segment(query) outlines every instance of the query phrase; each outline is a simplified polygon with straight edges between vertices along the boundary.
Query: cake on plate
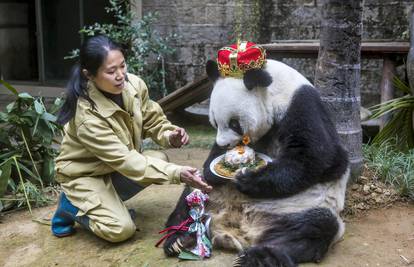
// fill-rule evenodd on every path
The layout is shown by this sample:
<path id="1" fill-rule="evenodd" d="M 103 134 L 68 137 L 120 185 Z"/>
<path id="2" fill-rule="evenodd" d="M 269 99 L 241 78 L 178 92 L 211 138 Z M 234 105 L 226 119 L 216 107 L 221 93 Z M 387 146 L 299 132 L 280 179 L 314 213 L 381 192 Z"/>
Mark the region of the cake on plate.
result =
<path id="1" fill-rule="evenodd" d="M 220 161 L 214 166 L 214 171 L 218 174 L 225 177 L 232 178 L 237 174 L 237 172 L 243 168 L 254 169 L 261 167 L 266 165 L 266 161 L 256 154 L 253 149 L 245 145 L 238 145 L 232 149 L 228 150 L 224 155 Z"/>

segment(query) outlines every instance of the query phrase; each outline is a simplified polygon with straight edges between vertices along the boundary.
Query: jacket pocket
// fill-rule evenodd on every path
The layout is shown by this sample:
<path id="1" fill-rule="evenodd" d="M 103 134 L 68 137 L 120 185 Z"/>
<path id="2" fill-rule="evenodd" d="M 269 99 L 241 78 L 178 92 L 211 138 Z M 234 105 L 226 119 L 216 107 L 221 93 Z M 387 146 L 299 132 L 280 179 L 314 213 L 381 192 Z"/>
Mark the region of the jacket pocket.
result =
<path id="1" fill-rule="evenodd" d="M 88 212 L 100 206 L 101 206 L 101 201 L 98 195 L 99 194 L 94 194 L 90 196 L 89 196 L 79 208 L 79 210 L 76 216 L 80 216 L 87 215 Z"/>

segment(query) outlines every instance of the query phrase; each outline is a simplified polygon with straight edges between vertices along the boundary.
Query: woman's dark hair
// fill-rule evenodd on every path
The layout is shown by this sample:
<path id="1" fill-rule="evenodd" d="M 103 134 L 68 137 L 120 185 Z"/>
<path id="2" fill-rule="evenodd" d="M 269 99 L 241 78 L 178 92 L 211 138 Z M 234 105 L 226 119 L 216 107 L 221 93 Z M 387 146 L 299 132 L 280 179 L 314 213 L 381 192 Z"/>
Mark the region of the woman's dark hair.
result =
<path id="1" fill-rule="evenodd" d="M 86 69 L 89 75 L 95 76 L 98 70 L 105 60 L 110 50 L 118 50 L 124 52 L 121 46 L 104 35 L 92 36 L 84 42 L 80 48 L 79 61 L 72 69 L 70 78 L 66 86 L 66 94 L 65 101 L 59 112 L 57 122 L 62 125 L 68 122 L 72 118 L 73 118 L 76 112 L 77 98 L 82 97 L 91 103 L 94 108 L 95 104 L 88 94 L 87 89 L 87 78 L 81 70 Z"/>

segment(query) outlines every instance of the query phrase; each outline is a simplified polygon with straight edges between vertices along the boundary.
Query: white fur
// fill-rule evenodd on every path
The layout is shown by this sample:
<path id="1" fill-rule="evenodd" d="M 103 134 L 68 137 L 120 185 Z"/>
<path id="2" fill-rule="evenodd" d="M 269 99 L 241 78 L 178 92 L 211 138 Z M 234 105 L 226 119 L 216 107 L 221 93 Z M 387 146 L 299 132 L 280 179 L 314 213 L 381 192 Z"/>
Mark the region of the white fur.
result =
<path id="1" fill-rule="evenodd" d="M 235 238 L 239 242 L 229 242 L 227 249 L 234 249 L 235 243 L 241 244 L 245 247 L 254 244 L 263 231 L 271 226 L 266 216 L 273 214 L 286 214 L 299 212 L 318 207 L 323 208 L 328 208 L 336 216 L 339 226 L 338 232 L 334 238 L 333 242 L 338 241 L 342 236 L 345 230 L 345 226 L 339 215 L 344 206 L 346 185 L 350 176 L 349 168 L 339 180 L 315 185 L 302 192 L 287 198 L 277 199 L 258 199 L 250 198 L 238 191 L 234 186 L 230 185 L 217 188 L 210 193 L 210 201 L 207 210 L 213 217 L 212 233 L 213 237 L 225 233 Z"/>
<path id="2" fill-rule="evenodd" d="M 210 107 L 209 116 L 211 124 L 217 128 L 217 134 L 216 141 L 219 146 L 235 146 L 242 138 L 240 135 L 233 131 L 228 126 L 230 119 L 234 118 L 238 119 L 243 131 L 249 135 L 253 142 L 261 138 L 270 128 L 273 123 L 282 119 L 290 103 L 294 93 L 298 89 L 303 85 L 312 85 L 305 77 L 295 70 L 287 65 L 281 62 L 273 60 L 267 60 L 265 69 L 271 76 L 273 81 L 268 88 L 255 88 L 249 91 L 245 86 L 242 79 L 232 78 L 220 78 L 215 84 L 210 99 Z"/>

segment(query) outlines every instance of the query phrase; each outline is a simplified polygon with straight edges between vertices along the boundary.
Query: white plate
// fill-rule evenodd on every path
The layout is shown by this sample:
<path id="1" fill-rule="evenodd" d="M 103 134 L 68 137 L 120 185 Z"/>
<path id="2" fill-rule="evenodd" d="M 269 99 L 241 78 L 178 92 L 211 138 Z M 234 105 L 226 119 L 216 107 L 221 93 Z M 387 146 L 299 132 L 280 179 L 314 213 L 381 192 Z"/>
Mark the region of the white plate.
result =
<path id="1" fill-rule="evenodd" d="M 210 169 L 213 174 L 222 178 L 228 179 L 232 179 L 235 177 L 229 177 L 218 174 L 215 170 L 214 167 L 225 155 L 226 154 L 223 154 L 219 156 L 212 161 L 211 162 L 209 166 Z M 272 160 L 270 157 L 262 153 L 256 153 L 256 157 L 257 156 L 266 161 L 266 163 L 270 163 Z"/>

